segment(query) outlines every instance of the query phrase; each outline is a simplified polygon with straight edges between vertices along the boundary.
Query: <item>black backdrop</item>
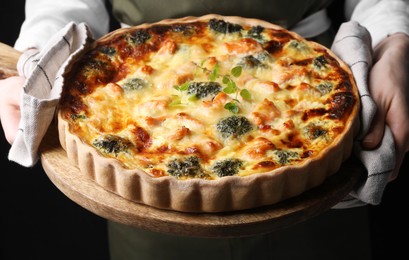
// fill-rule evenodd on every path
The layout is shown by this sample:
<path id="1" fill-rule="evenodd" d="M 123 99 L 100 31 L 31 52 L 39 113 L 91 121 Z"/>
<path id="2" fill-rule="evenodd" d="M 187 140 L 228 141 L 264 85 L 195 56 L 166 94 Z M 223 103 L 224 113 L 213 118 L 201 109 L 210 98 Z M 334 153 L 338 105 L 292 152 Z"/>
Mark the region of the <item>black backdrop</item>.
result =
<path id="1" fill-rule="evenodd" d="M 1 130 L 0 144 L 0 259 L 4 260 L 27 259 L 60 259 L 108 259 L 108 251 L 105 220 L 93 214 L 74 203 L 66 197 L 49 181 L 40 164 L 32 168 L 25 168 L 7 160 L 7 154 L 10 146 L 6 141 Z M 409 191 L 408 187 L 409 183 L 409 157 L 407 156 L 398 179 L 388 185 L 381 205 L 370 207 L 370 219 L 373 254 L 375 259 L 398 259 L 397 255 L 407 255 L 406 244 L 409 227 L 408 221 L 409 215 L 404 208 L 408 206 Z M 19 28 L 24 18 L 24 0 L 3 0 L 0 9 L 0 41 L 12 45 L 18 36 Z M 337 17 L 341 17 L 342 5 L 339 0 L 330 9 Z M 0 91 L 0 95 L 7 94 Z"/>
<path id="2" fill-rule="evenodd" d="M 7 160 L 7 154 L 10 146 L 5 139 L 1 128 L 0 145 L 0 252 L 0 260 L 41 259 L 45 260 L 54 259 L 62 260 L 67 259 L 96 259 L 101 260 L 108 259 L 108 247 L 105 220 L 93 214 L 74 203 L 66 197 L 49 181 L 40 164 L 32 168 L 25 168 Z M 24 0 L 1 0 L 0 13 L 0 41 L 9 45 L 13 45 L 18 35 L 20 26 L 24 19 Z M 0 96 L 8 94 L 0 92 Z"/>

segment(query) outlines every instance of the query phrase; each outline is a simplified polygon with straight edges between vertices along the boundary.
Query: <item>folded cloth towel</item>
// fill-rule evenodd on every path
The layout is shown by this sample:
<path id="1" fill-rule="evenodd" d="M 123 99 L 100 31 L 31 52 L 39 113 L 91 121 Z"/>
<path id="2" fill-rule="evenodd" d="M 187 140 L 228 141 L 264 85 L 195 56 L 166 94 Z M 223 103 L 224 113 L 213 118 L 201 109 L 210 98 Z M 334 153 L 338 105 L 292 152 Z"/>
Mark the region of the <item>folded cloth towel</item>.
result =
<path id="1" fill-rule="evenodd" d="M 17 137 L 10 150 L 9 159 L 27 167 L 34 165 L 38 159 L 38 148 L 43 137 L 54 116 L 56 106 L 59 98 L 63 80 L 61 76 L 67 63 L 80 53 L 91 37 L 86 25 L 70 23 L 50 40 L 50 44 L 40 53 L 32 53 L 28 52 L 19 60 L 19 73 L 28 77 L 24 90 L 22 101 L 20 129 Z M 334 208 L 344 208 L 367 204 L 379 204 L 381 200 L 383 191 L 387 183 L 388 175 L 393 169 L 395 160 L 394 143 L 390 129 L 386 129 L 382 145 L 376 150 L 367 151 L 361 148 L 359 140 L 368 130 L 377 108 L 368 91 L 367 81 L 368 71 L 371 65 L 371 40 L 368 31 L 356 22 L 343 23 L 332 46 L 333 51 L 351 67 L 358 86 L 362 102 L 361 119 L 361 131 L 355 145 L 355 153 L 368 170 L 368 176 L 346 199 L 337 204 Z"/>
<path id="2" fill-rule="evenodd" d="M 9 159 L 27 167 L 33 166 L 39 160 L 38 149 L 40 144 L 54 116 L 62 87 L 62 74 L 67 63 L 77 54 L 83 49 L 88 41 L 92 37 L 90 32 L 85 24 L 81 24 L 69 23 L 53 37 L 49 41 L 40 53 L 36 50 L 29 50 L 23 53 L 19 60 L 17 67 L 19 74 L 27 78 L 23 91 L 21 103 L 21 118 L 17 135 L 15 140 L 9 152 Z"/>
<path id="3" fill-rule="evenodd" d="M 331 48 L 333 52 L 345 62 L 351 69 L 358 87 L 362 105 L 360 117 L 361 125 L 360 133 L 355 141 L 354 148 L 354 154 L 363 164 L 367 170 L 367 174 L 366 179 L 343 200 L 333 208 L 341 208 L 359 206 L 365 204 L 378 205 L 382 199 L 383 192 L 388 182 L 388 177 L 394 170 L 396 158 L 394 139 L 391 131 L 388 126 L 385 126 L 385 132 L 381 144 L 377 149 L 371 150 L 366 150 L 362 148 L 360 142 L 365 135 L 369 130 L 377 108 L 369 92 L 367 81 L 369 70 L 372 64 L 371 38 L 369 32 L 357 22 L 351 21 L 341 25 Z"/>

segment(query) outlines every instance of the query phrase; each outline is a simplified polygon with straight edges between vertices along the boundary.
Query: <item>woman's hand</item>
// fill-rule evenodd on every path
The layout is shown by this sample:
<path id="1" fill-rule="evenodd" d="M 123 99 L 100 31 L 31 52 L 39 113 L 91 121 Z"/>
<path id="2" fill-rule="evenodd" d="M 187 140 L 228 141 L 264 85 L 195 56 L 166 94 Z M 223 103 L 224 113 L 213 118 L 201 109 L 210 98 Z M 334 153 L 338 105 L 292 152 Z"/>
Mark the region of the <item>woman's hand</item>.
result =
<path id="1" fill-rule="evenodd" d="M 377 113 L 371 127 L 371 129 L 364 138 L 362 142 L 362 146 L 367 149 L 372 149 L 377 147 L 381 143 L 385 128 L 385 123 L 389 126 L 394 136 L 397 158 L 395 170 L 389 180 L 394 180 L 397 176 L 404 157 L 405 153 L 409 151 L 409 36 L 402 33 L 397 33 L 383 40 L 374 50 L 374 64 L 370 72 L 369 79 L 369 89 L 378 108 Z"/>
<path id="2" fill-rule="evenodd" d="M 18 129 L 20 118 L 20 105 L 23 86 L 25 82 L 25 77 L 14 76 L 0 81 L 0 119 L 4 132 L 7 141 L 11 144 L 14 142 Z"/>

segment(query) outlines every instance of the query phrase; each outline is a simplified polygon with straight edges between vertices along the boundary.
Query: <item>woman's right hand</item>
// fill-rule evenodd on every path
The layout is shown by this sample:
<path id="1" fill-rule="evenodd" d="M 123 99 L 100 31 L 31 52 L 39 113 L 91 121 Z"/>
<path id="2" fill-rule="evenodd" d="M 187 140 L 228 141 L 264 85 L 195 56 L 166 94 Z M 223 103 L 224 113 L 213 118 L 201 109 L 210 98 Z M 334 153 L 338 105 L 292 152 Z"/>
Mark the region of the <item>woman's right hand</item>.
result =
<path id="1" fill-rule="evenodd" d="M 14 142 L 18 129 L 20 118 L 20 108 L 21 96 L 23 92 L 23 86 L 25 82 L 25 78 L 18 76 L 14 76 L 0 81 L 0 119 L 5 136 L 7 141 L 11 144 Z"/>

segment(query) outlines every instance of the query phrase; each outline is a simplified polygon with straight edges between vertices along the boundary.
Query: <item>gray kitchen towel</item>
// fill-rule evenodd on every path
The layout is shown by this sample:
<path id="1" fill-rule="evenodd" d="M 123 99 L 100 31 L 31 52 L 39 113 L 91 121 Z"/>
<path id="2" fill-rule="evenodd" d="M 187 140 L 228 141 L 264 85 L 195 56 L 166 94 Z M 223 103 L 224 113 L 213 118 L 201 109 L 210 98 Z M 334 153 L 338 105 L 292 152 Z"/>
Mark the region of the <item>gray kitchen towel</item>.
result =
<path id="1" fill-rule="evenodd" d="M 27 77 L 24 87 L 21 102 L 21 118 L 17 135 L 8 155 L 9 159 L 27 167 L 33 166 L 39 160 L 38 148 L 55 114 L 55 110 L 58 103 L 62 86 L 62 74 L 66 64 L 78 53 L 84 48 L 91 36 L 90 32 L 85 24 L 81 24 L 69 23 L 49 40 L 48 44 L 39 52 L 35 50 L 30 50 L 24 53 L 20 58 L 17 67 L 20 75 Z"/>
<path id="2" fill-rule="evenodd" d="M 360 116 L 361 127 L 360 132 L 355 141 L 354 148 L 354 155 L 361 160 L 367 171 L 365 180 L 361 183 L 343 200 L 333 208 L 339 208 L 352 207 L 367 204 L 377 205 L 381 202 L 383 193 L 388 181 L 388 177 L 394 170 L 396 158 L 395 148 L 393 136 L 388 126 L 385 126 L 385 133 L 380 146 L 372 150 L 367 150 L 363 149 L 360 143 L 362 139 L 369 130 L 377 108 L 369 92 L 368 85 L 368 74 L 372 65 L 372 61 L 371 40 L 369 32 L 357 22 L 351 21 L 341 25 L 331 48 L 333 52 L 345 62 L 351 69 L 358 87 L 360 97 L 362 106 Z"/>

